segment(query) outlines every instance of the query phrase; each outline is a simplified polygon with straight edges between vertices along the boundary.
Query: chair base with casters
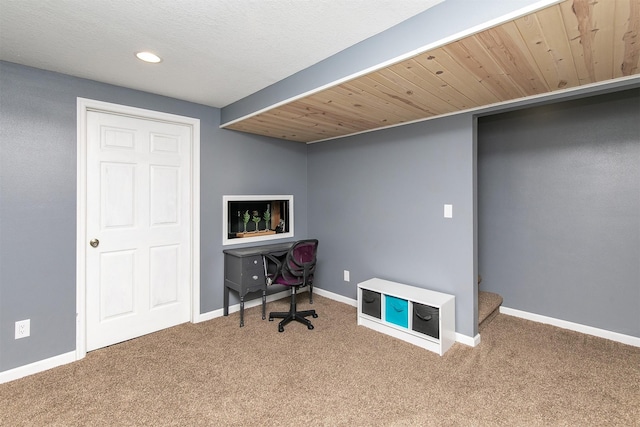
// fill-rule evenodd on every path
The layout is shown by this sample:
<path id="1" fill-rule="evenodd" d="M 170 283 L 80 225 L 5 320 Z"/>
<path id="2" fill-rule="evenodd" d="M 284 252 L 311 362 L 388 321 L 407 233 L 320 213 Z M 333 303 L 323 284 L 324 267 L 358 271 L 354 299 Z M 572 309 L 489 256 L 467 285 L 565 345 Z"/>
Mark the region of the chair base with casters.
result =
<path id="1" fill-rule="evenodd" d="M 278 327 L 278 332 L 284 332 L 284 326 L 292 321 L 296 321 L 306 325 L 309 330 L 315 329 L 310 320 L 305 317 L 311 316 L 316 319 L 318 316 L 315 310 L 311 310 L 297 311 L 296 297 L 297 293 L 297 288 L 293 287 L 291 291 L 292 292 L 291 296 L 290 309 L 288 312 L 269 312 L 269 321 L 273 321 L 276 318 L 284 319 L 279 322 Z"/>
<path id="2" fill-rule="evenodd" d="M 315 328 L 307 317 L 318 318 L 315 310 L 308 310 L 298 311 L 296 301 L 298 289 L 309 286 L 310 298 L 312 304 L 312 297 L 313 281 L 316 264 L 316 254 L 318 243 L 317 239 L 308 239 L 295 242 L 285 255 L 277 256 L 265 254 L 263 258 L 267 285 L 278 284 L 289 286 L 291 290 L 290 308 L 288 312 L 269 312 L 269 322 L 277 318 L 283 319 L 278 323 L 278 332 L 284 332 L 284 326 L 292 321 L 296 321 L 305 325 L 311 330 Z"/>

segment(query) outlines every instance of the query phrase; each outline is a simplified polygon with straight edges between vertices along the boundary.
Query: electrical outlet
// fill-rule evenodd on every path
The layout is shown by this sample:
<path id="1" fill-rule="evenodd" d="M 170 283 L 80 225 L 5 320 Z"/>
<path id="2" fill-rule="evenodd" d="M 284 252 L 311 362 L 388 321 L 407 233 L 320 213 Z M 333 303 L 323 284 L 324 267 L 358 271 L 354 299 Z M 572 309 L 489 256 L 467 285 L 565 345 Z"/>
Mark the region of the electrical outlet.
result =
<path id="1" fill-rule="evenodd" d="M 348 270 L 344 270 L 344 281 L 349 282 L 350 280 L 350 272 Z"/>
<path id="2" fill-rule="evenodd" d="M 453 206 L 450 204 L 445 204 L 444 207 L 444 218 L 453 218 Z"/>
<path id="3" fill-rule="evenodd" d="M 26 319 L 26 320 L 17 321 L 15 324 L 15 339 L 25 338 L 30 336 L 30 319 Z"/>

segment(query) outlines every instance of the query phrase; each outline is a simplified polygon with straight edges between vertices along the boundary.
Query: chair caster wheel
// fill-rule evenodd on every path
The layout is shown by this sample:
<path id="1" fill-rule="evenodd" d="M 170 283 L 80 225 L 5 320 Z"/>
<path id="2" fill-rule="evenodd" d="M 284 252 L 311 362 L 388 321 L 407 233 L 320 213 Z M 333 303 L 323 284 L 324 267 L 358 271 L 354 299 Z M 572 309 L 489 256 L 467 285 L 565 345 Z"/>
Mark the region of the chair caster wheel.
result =
<path id="1" fill-rule="evenodd" d="M 308 324 L 310 325 L 307 325 L 308 329 L 310 330 L 314 329 L 314 326 L 312 324 Z"/>
<path id="2" fill-rule="evenodd" d="M 278 332 L 280 332 L 280 333 L 284 332 L 284 327 L 280 325 L 278 327 Z"/>
<path id="3" fill-rule="evenodd" d="M 314 314 L 316 313 L 312 314 L 313 319 L 314 318 L 318 318 L 318 314 Z"/>
<path id="4" fill-rule="evenodd" d="M 270 317 L 269 318 L 268 320 L 270 321 L 273 321 L 274 319 Z"/>

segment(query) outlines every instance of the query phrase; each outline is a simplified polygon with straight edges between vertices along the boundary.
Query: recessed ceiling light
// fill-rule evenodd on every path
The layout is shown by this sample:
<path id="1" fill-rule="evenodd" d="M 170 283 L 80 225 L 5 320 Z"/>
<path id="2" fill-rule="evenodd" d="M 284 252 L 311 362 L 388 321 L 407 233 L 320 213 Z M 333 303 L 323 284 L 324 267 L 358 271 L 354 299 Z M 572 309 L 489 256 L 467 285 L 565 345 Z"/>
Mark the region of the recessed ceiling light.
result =
<path id="1" fill-rule="evenodd" d="M 153 63 L 158 63 L 162 61 L 162 59 L 156 55 L 150 52 L 144 51 L 136 53 L 136 57 L 141 60 L 146 62 Z"/>

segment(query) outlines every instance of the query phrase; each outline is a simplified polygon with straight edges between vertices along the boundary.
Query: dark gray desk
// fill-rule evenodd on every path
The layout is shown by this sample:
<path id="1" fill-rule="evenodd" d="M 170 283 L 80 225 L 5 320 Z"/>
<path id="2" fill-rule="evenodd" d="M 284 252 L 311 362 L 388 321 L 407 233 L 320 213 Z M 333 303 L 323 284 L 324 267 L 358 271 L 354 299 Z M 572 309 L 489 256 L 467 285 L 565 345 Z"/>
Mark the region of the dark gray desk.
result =
<path id="1" fill-rule="evenodd" d="M 228 316 L 229 302 L 229 290 L 232 289 L 239 293 L 240 301 L 240 327 L 244 326 L 244 304 L 246 293 L 262 291 L 262 319 L 265 319 L 266 294 L 267 290 L 263 260 L 263 254 L 273 254 L 277 255 L 286 253 L 295 242 L 282 243 L 234 249 L 229 249 L 223 250 L 224 256 L 224 316 Z M 282 291 L 288 287 L 281 285 L 273 285 L 269 288 L 278 288 Z"/>

